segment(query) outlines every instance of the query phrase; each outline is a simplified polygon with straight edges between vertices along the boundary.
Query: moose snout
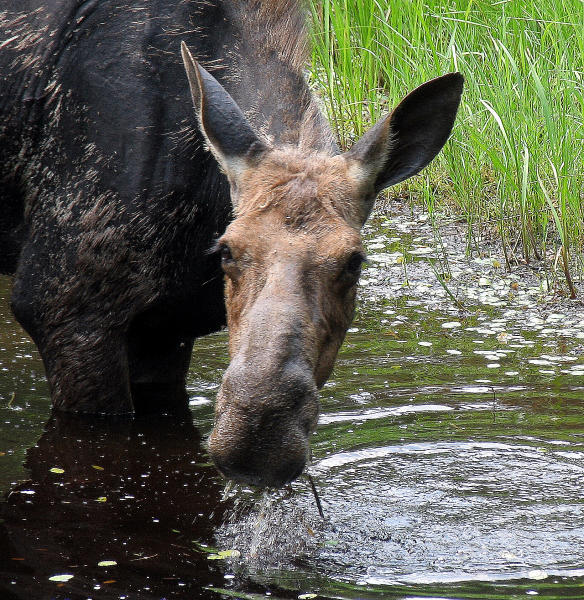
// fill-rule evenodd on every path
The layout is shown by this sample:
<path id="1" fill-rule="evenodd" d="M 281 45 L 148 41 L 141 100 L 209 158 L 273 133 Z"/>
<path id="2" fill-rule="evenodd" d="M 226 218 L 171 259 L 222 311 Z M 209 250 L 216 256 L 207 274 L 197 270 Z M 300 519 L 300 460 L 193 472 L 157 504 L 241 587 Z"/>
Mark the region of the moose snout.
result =
<path id="1" fill-rule="evenodd" d="M 255 382 L 253 378 L 240 379 L 241 374 L 228 369 L 218 396 L 214 427 L 209 440 L 209 453 L 217 467 L 225 476 L 238 482 L 263 487 L 281 487 L 299 476 L 304 469 L 309 457 L 309 437 L 316 425 L 318 414 L 318 400 L 315 386 L 311 378 L 305 376 L 286 378 L 276 386 L 274 382 Z M 246 368 L 246 375 L 252 376 Z"/>
<path id="2" fill-rule="evenodd" d="M 237 482 L 263 487 L 281 487 L 299 476 L 304 469 L 309 455 L 308 437 L 300 432 L 286 432 L 276 436 L 270 431 L 270 440 L 262 439 L 261 433 L 253 430 L 243 430 L 234 435 L 229 424 L 225 424 L 220 421 L 214 428 L 209 441 L 209 449 L 212 460 L 224 476 Z"/>

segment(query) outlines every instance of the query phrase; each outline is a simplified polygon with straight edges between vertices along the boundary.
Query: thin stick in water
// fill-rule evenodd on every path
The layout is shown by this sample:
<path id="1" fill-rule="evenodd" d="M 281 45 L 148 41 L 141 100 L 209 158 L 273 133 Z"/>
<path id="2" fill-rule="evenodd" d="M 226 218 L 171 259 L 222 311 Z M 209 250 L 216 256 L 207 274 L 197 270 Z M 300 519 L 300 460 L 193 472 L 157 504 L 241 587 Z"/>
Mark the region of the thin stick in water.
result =
<path id="1" fill-rule="evenodd" d="M 315 484 L 311 475 L 307 474 L 306 473 L 306 477 L 307 477 L 313 492 L 317 506 L 319 514 L 323 520 L 325 518 L 321 503 L 319 498 Z"/>

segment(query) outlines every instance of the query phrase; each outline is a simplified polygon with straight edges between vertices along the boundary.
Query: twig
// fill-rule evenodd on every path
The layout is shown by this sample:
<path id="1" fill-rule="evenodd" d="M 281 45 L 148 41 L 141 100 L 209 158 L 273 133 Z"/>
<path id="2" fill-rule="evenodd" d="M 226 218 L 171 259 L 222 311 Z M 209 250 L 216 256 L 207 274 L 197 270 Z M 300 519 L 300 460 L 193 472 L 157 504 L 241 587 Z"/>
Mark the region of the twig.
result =
<path id="1" fill-rule="evenodd" d="M 571 276 L 569 268 L 568 250 L 564 244 L 561 248 L 562 264 L 566 280 L 570 293 L 570 299 L 576 299 L 577 295 Z"/>
<path id="2" fill-rule="evenodd" d="M 311 475 L 307 474 L 306 473 L 306 477 L 307 477 L 314 495 L 318 510 L 320 516 L 323 520 L 325 518 L 321 503 L 319 498 L 315 484 Z"/>

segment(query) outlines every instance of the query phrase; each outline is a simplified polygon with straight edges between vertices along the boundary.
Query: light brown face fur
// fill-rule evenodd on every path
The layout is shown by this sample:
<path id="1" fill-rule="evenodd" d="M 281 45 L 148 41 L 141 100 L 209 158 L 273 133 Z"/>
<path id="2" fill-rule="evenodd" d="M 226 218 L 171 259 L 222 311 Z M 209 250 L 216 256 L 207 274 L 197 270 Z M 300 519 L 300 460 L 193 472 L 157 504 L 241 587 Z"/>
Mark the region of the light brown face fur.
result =
<path id="1" fill-rule="evenodd" d="M 303 470 L 309 451 L 308 438 L 316 425 L 318 414 L 317 391 L 330 375 L 336 355 L 354 315 L 356 287 L 364 255 L 359 232 L 360 223 L 355 207 L 361 204 L 359 187 L 350 175 L 347 161 L 341 156 L 333 157 L 321 155 L 301 156 L 297 149 L 271 151 L 257 167 L 240 174 L 234 200 L 237 216 L 218 242 L 226 281 L 226 295 L 231 363 L 225 374 L 216 405 L 215 427 L 210 438 L 210 453 L 220 469 L 228 476 L 251 483 L 279 486 L 294 478 Z"/>

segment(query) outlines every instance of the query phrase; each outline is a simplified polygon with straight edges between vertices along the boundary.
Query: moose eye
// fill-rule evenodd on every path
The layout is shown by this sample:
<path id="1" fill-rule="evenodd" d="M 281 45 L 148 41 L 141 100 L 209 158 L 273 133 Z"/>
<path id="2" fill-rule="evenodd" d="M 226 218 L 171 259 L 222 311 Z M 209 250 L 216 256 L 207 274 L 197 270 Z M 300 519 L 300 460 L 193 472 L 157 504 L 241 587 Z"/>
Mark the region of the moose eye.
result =
<path id="1" fill-rule="evenodd" d="M 232 254 L 230 247 L 225 243 L 219 242 L 212 250 L 215 254 L 219 256 L 221 260 L 221 266 L 225 272 L 227 274 L 231 276 L 235 274 L 236 270 L 237 264 Z"/>
<path id="2" fill-rule="evenodd" d="M 219 252 L 221 257 L 222 263 L 226 263 L 234 260 L 230 249 L 227 245 L 222 245 Z"/>
<path id="3" fill-rule="evenodd" d="M 362 265 L 366 258 L 362 252 L 356 252 L 351 255 L 345 266 L 345 272 L 348 274 L 356 277 L 360 274 Z"/>

